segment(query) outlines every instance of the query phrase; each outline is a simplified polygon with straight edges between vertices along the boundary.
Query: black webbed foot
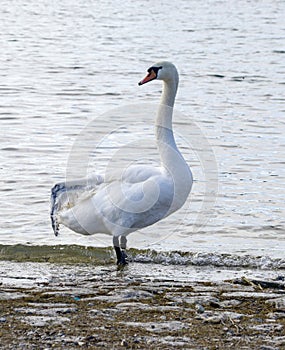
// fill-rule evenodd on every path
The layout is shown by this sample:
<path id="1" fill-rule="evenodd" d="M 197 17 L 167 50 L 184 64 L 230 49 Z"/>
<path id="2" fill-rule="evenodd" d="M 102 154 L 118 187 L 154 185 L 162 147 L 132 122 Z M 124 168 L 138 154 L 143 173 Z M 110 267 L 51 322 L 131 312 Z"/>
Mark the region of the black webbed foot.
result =
<path id="1" fill-rule="evenodd" d="M 120 266 L 124 266 L 128 264 L 127 257 L 127 256 L 124 250 L 120 250 L 122 249 L 119 247 L 114 247 L 116 253 L 117 259 L 117 265 Z"/>
<path id="2" fill-rule="evenodd" d="M 127 265 L 128 263 L 128 257 L 125 251 L 123 250 L 121 250 L 121 260 L 119 264 L 122 265 Z"/>

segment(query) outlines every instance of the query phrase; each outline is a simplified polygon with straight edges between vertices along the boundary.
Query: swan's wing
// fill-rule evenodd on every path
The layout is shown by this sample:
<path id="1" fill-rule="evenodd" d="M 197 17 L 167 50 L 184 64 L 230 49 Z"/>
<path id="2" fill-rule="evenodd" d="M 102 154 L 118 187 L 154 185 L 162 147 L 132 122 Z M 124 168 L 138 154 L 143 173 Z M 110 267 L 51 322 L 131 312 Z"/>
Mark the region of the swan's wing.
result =
<path id="1" fill-rule="evenodd" d="M 123 173 L 122 176 L 122 180 L 126 182 L 133 183 L 138 183 L 143 182 L 155 176 L 163 175 L 164 173 L 163 168 L 151 166 L 139 165 L 129 166 Z"/>
<path id="2" fill-rule="evenodd" d="M 65 209 L 71 208 L 79 202 L 92 196 L 96 191 L 104 182 L 104 179 L 101 175 L 93 174 L 86 178 L 72 181 L 59 183 L 54 186 L 51 191 L 51 214 L 50 212 L 52 227 L 56 236 L 58 235 L 59 227 L 57 216 L 58 212 Z"/>
<path id="3" fill-rule="evenodd" d="M 110 179 L 106 174 L 105 178 L 97 175 L 91 178 L 64 183 L 59 183 L 53 187 L 51 197 L 51 219 L 52 225 L 55 235 L 58 235 L 59 227 L 59 222 L 65 214 L 66 217 L 72 208 L 72 217 L 76 217 L 86 227 L 89 234 L 95 233 L 105 225 L 106 230 L 115 234 L 120 234 L 132 232 L 140 228 L 146 227 L 162 219 L 170 214 L 169 210 L 172 204 L 173 198 L 173 183 L 170 177 L 162 173 L 159 168 L 140 166 L 129 167 L 127 172 L 122 176 L 120 172 L 110 174 Z"/>
<path id="4" fill-rule="evenodd" d="M 127 183 L 127 182 L 118 184 L 120 188 L 114 183 L 108 187 L 108 193 L 111 198 L 109 205 L 101 209 L 102 215 L 115 225 L 121 228 L 121 233 L 126 232 L 132 232 L 151 225 L 167 216 L 171 213 L 171 208 L 173 200 L 174 187 L 170 177 L 160 175 L 162 174 L 148 178 L 147 180 L 140 183 Z"/>

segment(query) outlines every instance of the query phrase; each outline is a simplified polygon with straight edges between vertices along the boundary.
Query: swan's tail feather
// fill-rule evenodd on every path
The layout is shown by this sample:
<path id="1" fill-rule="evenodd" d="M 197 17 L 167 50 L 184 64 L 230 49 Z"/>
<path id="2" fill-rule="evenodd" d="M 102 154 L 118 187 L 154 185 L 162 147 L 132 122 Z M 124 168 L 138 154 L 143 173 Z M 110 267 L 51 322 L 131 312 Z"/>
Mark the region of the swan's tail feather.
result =
<path id="1" fill-rule="evenodd" d="M 55 235 L 57 236 L 59 233 L 59 215 L 60 211 L 70 209 L 78 203 L 92 196 L 96 192 L 96 188 L 103 183 L 103 177 L 99 175 L 93 174 L 87 178 L 66 182 L 59 183 L 54 186 L 51 191 L 51 210 L 50 214 L 52 227 Z"/>
<path id="2" fill-rule="evenodd" d="M 52 188 L 51 193 L 51 210 L 50 214 L 52 227 L 54 232 L 55 236 L 58 236 L 59 232 L 59 225 L 57 217 L 59 206 L 59 199 L 61 194 L 67 191 L 64 183 L 59 183 L 61 184 L 57 184 Z"/>
<path id="3" fill-rule="evenodd" d="M 77 185 L 69 186 L 65 183 L 58 183 L 52 188 L 51 193 L 51 212 L 50 214 L 52 227 L 54 232 L 55 236 L 58 236 L 59 232 L 59 228 L 58 215 L 60 210 L 66 207 L 71 206 L 70 201 L 72 193 L 72 192 L 76 192 L 81 187 Z"/>

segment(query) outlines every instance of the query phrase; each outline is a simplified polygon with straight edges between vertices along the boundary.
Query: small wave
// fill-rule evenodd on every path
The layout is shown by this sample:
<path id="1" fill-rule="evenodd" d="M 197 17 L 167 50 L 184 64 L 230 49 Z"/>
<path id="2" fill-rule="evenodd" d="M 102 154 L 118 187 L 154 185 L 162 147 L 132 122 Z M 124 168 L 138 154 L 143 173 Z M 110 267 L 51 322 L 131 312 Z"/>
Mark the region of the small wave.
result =
<path id="1" fill-rule="evenodd" d="M 142 253 L 138 251 L 134 257 L 134 261 L 138 262 L 163 264 L 174 265 L 184 265 L 205 266 L 209 266 L 233 268 L 249 268 L 272 269 L 285 269 L 285 259 L 276 258 L 272 258 L 268 256 L 263 256 L 237 255 L 226 254 L 208 253 L 202 252 L 198 253 L 177 251 L 167 252 L 146 251 Z"/>
<path id="2" fill-rule="evenodd" d="M 270 269 L 278 270 L 285 269 L 285 259 L 277 258 L 272 258 L 268 256 L 258 256 L 244 255 L 224 254 L 200 252 L 193 252 L 171 251 L 167 252 L 151 250 L 140 250 L 132 248 L 128 250 L 129 259 L 131 262 L 159 264 L 164 265 L 206 266 L 232 268 L 235 269 L 243 268 L 260 269 Z M 95 265 L 114 264 L 115 260 L 115 255 L 112 247 L 90 247 L 75 245 L 63 245 L 49 246 L 45 245 L 41 246 L 25 245 L 20 244 L 18 245 L 0 245 L 0 260 L 24 262 L 23 261 L 41 262 L 60 263 L 64 264 L 91 263 Z"/>

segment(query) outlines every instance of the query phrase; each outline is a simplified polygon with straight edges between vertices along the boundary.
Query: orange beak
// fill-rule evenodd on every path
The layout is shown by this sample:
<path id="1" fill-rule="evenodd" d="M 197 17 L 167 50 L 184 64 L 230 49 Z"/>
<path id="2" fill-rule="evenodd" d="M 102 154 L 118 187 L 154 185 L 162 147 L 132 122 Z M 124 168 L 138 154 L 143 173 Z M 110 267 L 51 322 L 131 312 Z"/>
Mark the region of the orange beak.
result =
<path id="1" fill-rule="evenodd" d="M 155 70 L 151 70 L 149 74 L 142 80 L 138 83 L 138 85 L 142 85 L 152 80 L 156 79 L 156 77 L 157 77 L 155 72 L 153 71 Z"/>

